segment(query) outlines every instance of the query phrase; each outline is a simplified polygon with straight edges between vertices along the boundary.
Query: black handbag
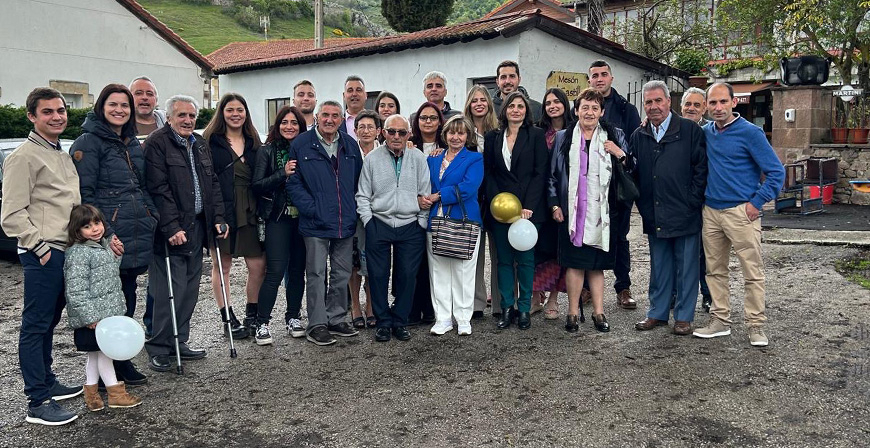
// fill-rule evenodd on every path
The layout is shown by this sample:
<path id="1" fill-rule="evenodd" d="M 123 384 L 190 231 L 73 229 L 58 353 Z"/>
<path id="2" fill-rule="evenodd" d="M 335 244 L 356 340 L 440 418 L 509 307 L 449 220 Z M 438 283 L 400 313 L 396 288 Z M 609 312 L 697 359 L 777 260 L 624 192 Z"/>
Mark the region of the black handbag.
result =
<path id="1" fill-rule="evenodd" d="M 615 171 L 614 169 L 617 185 L 617 199 L 621 202 L 630 203 L 639 198 L 640 194 L 637 186 L 632 177 L 625 172 L 622 162 L 617 161 L 615 164 Z"/>
<path id="2" fill-rule="evenodd" d="M 463 217 L 461 220 L 449 217 L 452 206 L 447 209 L 446 216 L 436 216 L 431 219 L 432 253 L 436 255 L 464 260 L 470 260 L 474 253 L 481 230 L 480 225 L 472 221 L 468 220 L 466 211 L 458 186 L 454 186 Z"/>

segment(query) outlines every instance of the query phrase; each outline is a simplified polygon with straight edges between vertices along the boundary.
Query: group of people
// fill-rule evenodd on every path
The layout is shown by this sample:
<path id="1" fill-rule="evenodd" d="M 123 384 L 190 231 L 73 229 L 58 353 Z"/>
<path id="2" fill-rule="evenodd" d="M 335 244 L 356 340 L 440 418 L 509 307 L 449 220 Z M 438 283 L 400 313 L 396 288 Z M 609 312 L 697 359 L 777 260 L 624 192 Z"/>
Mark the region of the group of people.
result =
<path id="1" fill-rule="evenodd" d="M 568 292 L 567 332 L 578 332 L 585 303 L 591 302 L 593 327 L 602 333 L 611 329 L 604 313 L 604 270 L 614 271 L 617 307 L 637 308 L 630 289 L 629 216 L 636 203 L 650 246 L 649 312 L 634 328 L 643 331 L 667 325 L 673 312 L 673 333 L 708 338 L 730 335 L 728 259 L 733 246 L 744 270 L 746 321 L 752 346 L 767 346 L 759 211 L 780 189 L 785 172 L 761 130 L 732 111 L 737 102 L 729 84 L 713 84 L 708 90 L 690 89 L 683 94 L 680 117 L 671 110 L 671 94 L 665 82 L 651 80 L 643 88 L 644 122 L 635 107 L 615 90 L 610 64 L 598 60 L 589 67 L 589 87 L 571 101 L 561 89 L 548 89 L 540 104 L 527 96 L 517 62 L 505 61 L 496 68 L 497 91 L 473 85 L 461 110 L 446 103 L 448 77 L 437 70 L 423 76 L 423 103 L 406 119 L 396 95 L 381 91 L 372 110 L 364 109 L 367 95 L 363 78 L 348 76 L 342 101 L 317 101 L 314 83 L 303 79 L 293 87 L 293 105 L 279 109 L 262 143 L 243 95 L 224 94 L 202 136 L 194 132 L 199 106 L 192 97 L 173 95 L 160 112 L 156 85 L 146 77 L 104 87 L 68 154 L 60 147 L 59 137 L 66 127 L 65 101 L 59 91 L 37 87 L 27 99 L 27 114 L 35 130 L 5 161 L 1 225 L 8 235 L 17 237 L 25 281 L 19 357 L 29 402 L 27 422 L 61 425 L 77 418 L 55 402 L 84 393 L 89 410 L 102 410 L 101 388 L 106 388 L 110 407 L 129 407 L 142 402 L 124 389 L 148 380 L 130 361 L 113 362 L 100 352 L 94 336 L 96 323 L 107 316 L 135 314 L 137 277 L 149 273 L 144 318 L 150 369 L 171 371 L 174 359 L 199 360 L 207 353 L 189 346 L 190 322 L 198 297 L 205 247 L 212 258 L 212 283 L 224 333 L 238 339 L 252 336 L 258 345 L 273 344 L 270 322 L 282 280 L 287 293 L 284 322 L 289 335 L 327 346 L 371 326 L 376 341 L 409 340 L 409 326 L 427 322 L 430 334 L 472 334 L 471 320 L 483 319 L 489 305 L 500 329 L 532 327 L 531 314 L 541 310 L 546 320 L 559 318 L 558 293 Z M 77 349 L 88 352 L 85 387 L 62 386 L 51 370 L 52 336 L 66 303 Z M 500 193 L 513 193 L 522 203 L 521 217 L 532 222 L 540 235 L 535 248 L 518 251 L 509 240 L 510 224 L 494 219 L 489 204 Z M 224 297 L 229 297 L 228 277 L 233 258 L 244 258 L 247 273 L 245 314 L 241 321 Z M 463 257 L 452 255 L 436 240 L 457 237 L 444 222 L 478 225 Z M 692 330 L 700 281 L 703 307 L 712 313 L 708 325 Z M 484 280 L 487 251 L 492 268 L 489 295 Z M 301 317 L 303 293 L 306 299 L 307 325 Z"/>

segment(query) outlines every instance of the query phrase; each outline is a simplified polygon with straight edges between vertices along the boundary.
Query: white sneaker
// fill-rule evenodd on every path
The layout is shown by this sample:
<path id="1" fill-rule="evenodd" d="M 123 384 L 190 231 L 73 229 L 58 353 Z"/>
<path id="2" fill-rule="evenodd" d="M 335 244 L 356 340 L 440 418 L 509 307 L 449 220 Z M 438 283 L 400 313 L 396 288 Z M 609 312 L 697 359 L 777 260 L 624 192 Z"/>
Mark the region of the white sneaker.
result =
<path id="1" fill-rule="evenodd" d="M 434 335 L 443 335 L 452 330 L 453 326 L 452 321 L 440 321 L 435 323 L 435 325 L 430 329 L 430 333 Z"/>
<path id="2" fill-rule="evenodd" d="M 466 322 L 464 323 L 458 323 L 457 328 L 458 326 L 458 335 L 462 336 L 465 335 L 470 335 L 472 334 L 472 330 L 470 322 Z"/>

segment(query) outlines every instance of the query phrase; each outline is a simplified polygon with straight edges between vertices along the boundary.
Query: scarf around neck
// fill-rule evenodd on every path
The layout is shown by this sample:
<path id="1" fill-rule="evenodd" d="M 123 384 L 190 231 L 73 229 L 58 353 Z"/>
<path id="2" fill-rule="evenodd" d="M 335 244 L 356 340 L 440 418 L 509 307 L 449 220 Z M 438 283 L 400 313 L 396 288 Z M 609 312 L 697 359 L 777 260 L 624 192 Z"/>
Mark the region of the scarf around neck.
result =
<path id="1" fill-rule="evenodd" d="M 608 136 L 605 130 L 599 125 L 594 132 L 587 149 L 579 123 L 573 129 L 572 142 L 578 142 L 570 147 L 568 157 L 569 169 L 568 202 L 569 206 L 568 215 L 569 237 L 574 247 L 580 247 L 584 244 L 609 251 L 609 241 L 610 223 L 608 194 L 612 171 L 611 160 L 603 145 Z M 598 167 L 598 185 L 589 185 L 589 166 L 593 164 Z M 594 197 L 589 197 L 591 189 Z"/>

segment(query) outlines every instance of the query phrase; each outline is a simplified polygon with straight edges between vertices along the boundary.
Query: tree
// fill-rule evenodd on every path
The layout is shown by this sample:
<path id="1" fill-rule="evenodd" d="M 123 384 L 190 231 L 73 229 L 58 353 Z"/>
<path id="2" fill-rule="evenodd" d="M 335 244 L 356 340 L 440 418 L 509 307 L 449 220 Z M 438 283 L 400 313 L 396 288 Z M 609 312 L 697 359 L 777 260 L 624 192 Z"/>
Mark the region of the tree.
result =
<path id="1" fill-rule="evenodd" d="M 700 51 L 706 54 L 709 61 L 709 50 L 714 34 L 708 10 L 710 3 L 703 1 L 669 0 L 640 0 L 637 9 L 637 18 L 624 22 L 625 43 L 628 49 L 652 59 L 675 65 L 680 55 L 683 60 L 688 53 L 697 56 Z"/>
<path id="2" fill-rule="evenodd" d="M 445 25 L 452 11 L 454 0 L 381 0 L 381 12 L 393 29 L 399 32 L 413 32 Z"/>
<path id="3" fill-rule="evenodd" d="M 843 84 L 851 84 L 853 79 L 853 68 L 856 72 L 859 86 L 870 92 L 870 21 L 870 0 L 754 0 L 750 2 L 743 0 L 723 0 L 719 10 L 723 24 L 731 33 L 741 33 L 746 37 L 755 39 L 775 52 L 785 55 L 804 54 L 814 54 L 825 57 L 831 57 L 835 70 L 839 73 Z M 753 35 L 747 36 L 747 30 L 753 31 Z"/>

